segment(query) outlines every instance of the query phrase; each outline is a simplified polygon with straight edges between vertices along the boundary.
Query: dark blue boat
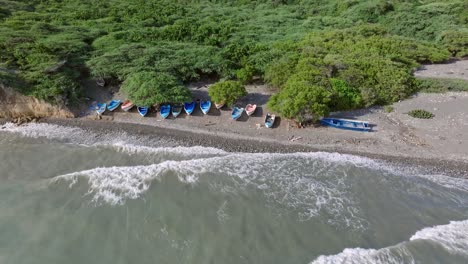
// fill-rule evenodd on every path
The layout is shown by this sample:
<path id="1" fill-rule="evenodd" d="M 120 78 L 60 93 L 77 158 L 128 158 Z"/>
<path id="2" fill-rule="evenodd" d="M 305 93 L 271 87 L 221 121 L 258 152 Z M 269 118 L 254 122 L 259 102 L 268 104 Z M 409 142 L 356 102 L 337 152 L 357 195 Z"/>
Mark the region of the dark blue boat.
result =
<path id="1" fill-rule="evenodd" d="M 147 115 L 149 108 L 150 107 L 142 106 L 138 106 L 137 109 L 140 115 L 143 117 Z"/>
<path id="2" fill-rule="evenodd" d="M 169 115 L 171 112 L 171 106 L 169 105 L 162 105 L 160 108 L 160 114 L 163 119 L 166 119 Z"/>
<path id="3" fill-rule="evenodd" d="M 368 122 L 364 121 L 354 120 L 343 119 L 333 118 L 322 118 L 320 121 L 321 124 L 327 126 L 333 127 L 341 129 L 351 130 L 358 131 L 369 132 L 371 129 Z"/>
<path id="4" fill-rule="evenodd" d="M 187 102 L 185 103 L 184 104 L 184 109 L 187 114 L 187 115 L 191 115 L 195 108 L 196 104 L 196 102 Z"/>

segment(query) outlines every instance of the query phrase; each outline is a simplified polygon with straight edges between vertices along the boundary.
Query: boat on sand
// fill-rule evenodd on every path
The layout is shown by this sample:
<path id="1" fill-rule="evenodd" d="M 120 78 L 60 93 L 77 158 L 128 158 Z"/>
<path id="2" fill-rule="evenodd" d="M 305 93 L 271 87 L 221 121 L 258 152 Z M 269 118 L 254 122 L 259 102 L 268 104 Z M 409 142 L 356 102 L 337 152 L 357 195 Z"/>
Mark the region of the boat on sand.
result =
<path id="1" fill-rule="evenodd" d="M 146 116 L 149 110 L 149 108 L 145 106 L 138 106 L 137 109 L 139 113 L 142 117 Z"/>
<path id="2" fill-rule="evenodd" d="M 211 107 L 211 101 L 208 100 L 204 101 L 202 100 L 200 103 L 200 108 L 205 115 L 208 114 L 209 111 Z"/>
<path id="3" fill-rule="evenodd" d="M 185 111 L 187 115 L 191 115 L 193 112 L 195 108 L 196 104 L 196 102 L 192 101 L 194 102 L 185 102 L 184 105 L 184 111 Z"/>
<path id="4" fill-rule="evenodd" d="M 218 110 L 222 108 L 225 104 L 226 103 L 221 102 L 219 103 L 215 103 L 216 110 L 217 108 Z"/>
<path id="5" fill-rule="evenodd" d="M 272 115 L 268 113 L 265 118 L 265 127 L 270 128 L 272 128 L 274 124 L 276 117 L 275 115 Z"/>
<path id="6" fill-rule="evenodd" d="M 123 102 L 121 106 L 121 109 L 124 111 L 128 111 L 132 109 L 134 106 L 134 105 L 130 100 L 127 100 L 123 101 Z"/>
<path id="7" fill-rule="evenodd" d="M 183 108 L 182 105 L 178 104 L 177 104 L 173 106 L 172 109 L 172 115 L 176 118 L 181 113 Z"/>
<path id="8" fill-rule="evenodd" d="M 346 119 L 332 118 L 322 118 L 320 121 L 321 124 L 327 126 L 343 129 L 357 131 L 367 132 L 371 131 L 371 127 L 367 121 L 353 120 Z"/>
<path id="9" fill-rule="evenodd" d="M 160 114 L 163 119 L 166 119 L 169 115 L 171 112 L 171 106 L 169 105 L 162 105 L 160 108 Z"/>
<path id="10" fill-rule="evenodd" d="M 109 111 L 113 111 L 118 108 L 122 101 L 120 100 L 113 100 L 109 102 L 107 106 L 107 108 Z"/>
<path id="11" fill-rule="evenodd" d="M 236 120 L 240 118 L 244 110 L 244 108 L 234 107 L 231 114 L 231 118 L 234 120 Z"/>
<path id="12" fill-rule="evenodd" d="M 96 107 L 96 111 L 98 115 L 102 115 L 105 112 L 107 104 L 105 103 L 98 103 Z"/>
<path id="13" fill-rule="evenodd" d="M 255 104 L 247 104 L 246 108 L 245 106 L 245 111 L 248 116 L 251 116 L 255 111 L 257 107 L 257 105 Z"/>

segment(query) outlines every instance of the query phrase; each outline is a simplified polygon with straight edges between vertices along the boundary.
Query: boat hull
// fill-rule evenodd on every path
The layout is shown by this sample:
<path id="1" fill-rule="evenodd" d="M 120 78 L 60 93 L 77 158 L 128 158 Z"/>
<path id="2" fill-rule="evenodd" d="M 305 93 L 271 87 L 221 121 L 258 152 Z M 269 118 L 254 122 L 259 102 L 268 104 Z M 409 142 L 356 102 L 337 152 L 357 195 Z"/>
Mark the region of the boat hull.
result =
<path id="1" fill-rule="evenodd" d="M 272 128 L 275 122 L 276 118 L 276 116 L 274 115 L 267 114 L 265 118 L 264 124 L 265 122 L 265 127 L 270 128 Z"/>
<path id="2" fill-rule="evenodd" d="M 193 102 L 189 103 L 184 103 L 184 111 L 185 111 L 187 115 L 191 115 L 193 112 L 195 108 L 196 104 L 196 102 Z"/>
<path id="3" fill-rule="evenodd" d="M 245 109 L 246 114 L 249 116 L 250 116 L 255 113 L 257 106 L 255 105 L 248 104 Z"/>
<path id="4" fill-rule="evenodd" d="M 234 108 L 231 114 L 231 118 L 234 120 L 236 120 L 240 118 L 241 117 L 244 110 L 243 108 L 234 107 Z"/>
<path id="5" fill-rule="evenodd" d="M 354 120 L 343 119 L 331 118 L 322 118 L 320 121 L 321 124 L 326 126 L 347 130 L 365 132 L 370 132 L 371 128 L 368 122 L 364 121 Z"/>
<path id="6" fill-rule="evenodd" d="M 207 115 L 210 110 L 211 106 L 211 101 L 201 101 L 200 106 L 200 108 L 203 113 L 203 114 Z"/>
<path id="7" fill-rule="evenodd" d="M 105 103 L 101 103 L 103 104 L 97 104 L 97 107 L 96 112 L 98 115 L 102 115 L 106 110 L 107 104 Z"/>
<path id="8" fill-rule="evenodd" d="M 122 110 L 127 112 L 133 108 L 134 106 L 134 104 L 128 101 L 124 101 L 121 106 L 121 108 Z"/>
<path id="9" fill-rule="evenodd" d="M 172 109 L 172 114 L 175 118 L 179 116 L 181 114 L 182 110 L 182 106 L 177 106 L 179 105 L 175 106 Z"/>
<path id="10" fill-rule="evenodd" d="M 169 115 L 171 112 L 171 106 L 169 105 L 165 105 L 161 106 L 160 110 L 160 114 L 163 119 L 166 119 Z"/>
<path id="11" fill-rule="evenodd" d="M 121 100 L 113 100 L 108 104 L 107 108 L 109 111 L 113 111 L 119 107 L 121 103 Z"/>
<path id="12" fill-rule="evenodd" d="M 215 108 L 219 110 L 220 109 L 226 104 L 222 103 L 215 103 Z"/>
<path id="13" fill-rule="evenodd" d="M 142 117 L 145 117 L 147 114 L 149 110 L 148 107 L 137 107 L 137 109 L 139 113 Z"/>

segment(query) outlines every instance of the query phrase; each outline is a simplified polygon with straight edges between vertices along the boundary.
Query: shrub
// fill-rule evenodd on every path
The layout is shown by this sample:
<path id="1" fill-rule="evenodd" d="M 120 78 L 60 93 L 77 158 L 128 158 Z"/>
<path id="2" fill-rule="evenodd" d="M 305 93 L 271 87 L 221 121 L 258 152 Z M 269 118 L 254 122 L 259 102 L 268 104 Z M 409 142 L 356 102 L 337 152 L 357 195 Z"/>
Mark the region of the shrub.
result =
<path id="1" fill-rule="evenodd" d="M 212 100 L 217 103 L 222 102 L 229 106 L 235 103 L 239 98 L 247 95 L 247 92 L 244 86 L 240 82 L 236 81 L 229 80 L 227 81 L 222 81 L 212 85 L 209 88 L 209 95 Z"/>
<path id="2" fill-rule="evenodd" d="M 390 113 L 394 111 L 394 107 L 393 107 L 389 105 L 385 105 L 387 106 L 383 106 L 385 107 L 383 108 L 386 113 Z"/>
<path id="3" fill-rule="evenodd" d="M 430 119 L 434 117 L 434 114 L 425 110 L 419 109 L 415 109 L 417 110 L 413 110 L 409 112 L 408 111 L 408 116 L 409 115 L 415 118 L 424 119 Z"/>
<path id="4" fill-rule="evenodd" d="M 418 79 L 418 87 L 421 92 L 432 93 L 440 93 L 452 91 L 468 91 L 468 81 L 465 80 L 451 79 L 425 78 L 421 78 L 423 79 Z"/>
<path id="5" fill-rule="evenodd" d="M 128 77 L 124 82 L 121 89 L 128 94 L 130 100 L 132 100 L 135 104 L 140 105 L 149 106 L 166 102 L 179 103 L 190 100 L 191 96 L 190 90 L 179 83 L 175 77 L 166 73 L 162 73 L 146 72 L 144 71 L 131 74 Z"/>

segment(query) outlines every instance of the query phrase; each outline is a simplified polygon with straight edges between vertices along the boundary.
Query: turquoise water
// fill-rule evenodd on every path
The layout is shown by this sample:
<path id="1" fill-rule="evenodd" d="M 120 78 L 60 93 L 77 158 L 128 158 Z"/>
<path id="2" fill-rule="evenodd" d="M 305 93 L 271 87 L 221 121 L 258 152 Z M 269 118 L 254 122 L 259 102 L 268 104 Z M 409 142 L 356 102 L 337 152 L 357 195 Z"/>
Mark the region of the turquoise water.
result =
<path id="1" fill-rule="evenodd" d="M 415 169 L 392 167 L 373 160 L 356 156 L 325 153 L 264 154 L 229 153 L 214 148 L 170 146 L 157 139 L 131 136 L 117 132 L 105 135 L 99 135 L 79 129 L 43 124 L 34 124 L 18 127 L 8 124 L 0 133 L 0 263 L 468 263 L 468 180 L 453 178 L 442 175 L 425 175 Z"/>

